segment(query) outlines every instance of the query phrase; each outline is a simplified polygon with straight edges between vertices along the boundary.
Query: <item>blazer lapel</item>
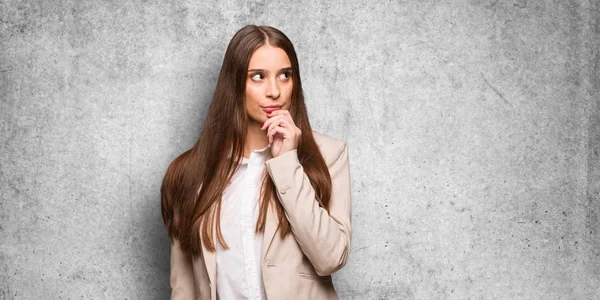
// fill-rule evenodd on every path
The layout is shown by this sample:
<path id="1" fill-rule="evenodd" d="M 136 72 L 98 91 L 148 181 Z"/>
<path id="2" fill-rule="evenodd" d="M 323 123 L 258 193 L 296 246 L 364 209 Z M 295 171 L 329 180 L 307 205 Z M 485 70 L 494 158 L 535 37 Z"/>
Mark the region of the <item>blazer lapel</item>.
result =
<path id="1" fill-rule="evenodd" d="M 266 256 L 268 251 L 276 232 L 277 226 L 277 221 L 276 216 L 273 211 L 271 203 L 273 199 L 272 198 L 267 211 L 265 229 L 263 237 L 263 241 L 261 257 L 261 260 L 264 264 Z"/>
<path id="2" fill-rule="evenodd" d="M 202 243 L 202 250 L 204 262 L 207 272 L 211 285 L 211 289 L 215 287 L 216 273 L 216 252 L 212 252 L 207 250 L 204 243 Z M 216 229 L 214 225 L 213 228 L 213 232 L 212 236 L 215 237 L 216 235 Z"/>

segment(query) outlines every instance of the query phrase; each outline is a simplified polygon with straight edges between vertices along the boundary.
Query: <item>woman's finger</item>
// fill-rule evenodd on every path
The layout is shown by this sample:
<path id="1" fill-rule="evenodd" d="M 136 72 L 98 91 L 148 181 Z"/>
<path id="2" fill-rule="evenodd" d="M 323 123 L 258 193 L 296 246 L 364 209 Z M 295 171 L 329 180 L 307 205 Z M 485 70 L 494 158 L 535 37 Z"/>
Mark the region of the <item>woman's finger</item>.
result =
<path id="1" fill-rule="evenodd" d="M 269 136 L 269 141 L 272 145 L 274 137 L 277 133 L 281 134 L 284 139 L 288 138 L 289 136 L 289 134 L 285 128 L 277 126 L 277 127 L 272 128 L 270 133 Z"/>
<path id="2" fill-rule="evenodd" d="M 269 117 L 278 116 L 283 116 L 290 121 L 290 123 L 295 125 L 294 121 L 291 115 L 288 110 L 277 110 L 272 112 L 268 115 Z"/>
<path id="3" fill-rule="evenodd" d="M 289 130 L 288 129 L 282 126 L 279 125 L 283 123 L 277 122 L 273 122 L 270 126 L 267 134 L 269 137 L 269 142 L 272 143 L 274 136 L 277 132 L 286 132 Z M 286 138 L 290 135 L 288 134 L 284 134 L 284 138 Z M 283 125 L 286 126 L 290 126 L 288 125 Z"/>
<path id="4" fill-rule="evenodd" d="M 270 117 L 261 127 L 261 131 L 263 129 L 269 128 L 273 122 L 276 122 L 282 118 L 286 118 L 283 116 L 272 116 L 274 117 Z"/>
<path id="5" fill-rule="evenodd" d="M 275 118 L 274 116 L 270 122 L 269 121 L 267 133 L 270 129 L 274 127 L 281 126 L 287 126 L 282 122 L 287 122 L 287 121 L 284 116 L 276 116 Z"/>
<path id="6" fill-rule="evenodd" d="M 275 120 L 274 117 L 271 117 L 265 121 L 265 123 L 259 128 L 262 130 L 266 128 L 269 128 L 270 124 Z"/>

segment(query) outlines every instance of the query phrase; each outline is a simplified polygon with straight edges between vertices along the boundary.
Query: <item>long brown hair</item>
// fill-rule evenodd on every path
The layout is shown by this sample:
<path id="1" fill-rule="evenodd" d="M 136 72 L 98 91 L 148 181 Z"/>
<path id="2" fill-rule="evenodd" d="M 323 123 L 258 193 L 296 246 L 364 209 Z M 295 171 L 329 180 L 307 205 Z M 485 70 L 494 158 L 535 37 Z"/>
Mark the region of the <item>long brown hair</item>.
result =
<path id="1" fill-rule="evenodd" d="M 216 246 L 213 240 L 213 226 L 217 225 L 216 230 L 219 242 L 226 249 L 228 248 L 221 231 L 220 222 L 221 199 L 225 188 L 239 167 L 244 151 L 248 120 L 244 102 L 245 85 L 250 58 L 256 49 L 266 44 L 280 48 L 286 52 L 291 63 L 293 88 L 290 111 L 295 124 L 301 131 L 301 139 L 297 148 L 298 159 L 315 191 L 316 201 L 327 210 L 331 194 L 331 178 L 324 159 L 313 136 L 304 100 L 297 57 L 291 41 L 280 31 L 272 27 L 248 25 L 239 30 L 231 39 L 225 54 L 217 85 L 200 138 L 193 147 L 176 158 L 168 167 L 161 186 L 161 206 L 164 223 L 172 240 L 177 238 L 183 250 L 196 254 L 201 252 L 203 244 L 210 251 L 216 251 Z M 278 220 L 278 230 L 282 238 L 291 232 L 290 225 L 285 216 L 283 205 L 277 200 L 276 188 L 271 178 L 264 171 L 261 191 L 259 215 L 255 232 L 264 232 L 269 203 L 274 206 Z"/>

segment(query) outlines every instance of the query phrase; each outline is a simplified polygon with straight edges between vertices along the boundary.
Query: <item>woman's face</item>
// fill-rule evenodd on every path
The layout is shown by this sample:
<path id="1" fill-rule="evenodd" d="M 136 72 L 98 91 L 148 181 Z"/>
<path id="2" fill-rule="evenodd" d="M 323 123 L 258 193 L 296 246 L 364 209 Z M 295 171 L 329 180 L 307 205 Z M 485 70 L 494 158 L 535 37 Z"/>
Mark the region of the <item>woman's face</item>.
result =
<path id="1" fill-rule="evenodd" d="M 290 61 L 284 50 L 269 45 L 265 45 L 258 48 L 251 56 L 248 68 L 245 93 L 245 104 L 250 124 L 248 125 L 261 126 L 268 118 L 267 113 L 273 110 L 280 109 L 289 110 L 293 86 L 292 75 L 292 70 Z"/>

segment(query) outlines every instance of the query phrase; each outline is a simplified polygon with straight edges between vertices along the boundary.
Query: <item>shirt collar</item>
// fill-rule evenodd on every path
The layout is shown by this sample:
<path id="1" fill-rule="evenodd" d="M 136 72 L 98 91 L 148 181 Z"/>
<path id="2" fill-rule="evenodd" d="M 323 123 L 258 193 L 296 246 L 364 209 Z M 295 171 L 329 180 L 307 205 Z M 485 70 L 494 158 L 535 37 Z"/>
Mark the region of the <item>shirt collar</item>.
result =
<path id="1" fill-rule="evenodd" d="M 259 160 L 262 162 L 266 161 L 267 159 L 271 157 L 271 153 L 270 149 L 272 144 L 268 144 L 267 146 L 261 149 L 253 150 L 250 155 L 250 158 L 248 158 L 242 157 L 241 164 L 248 164 L 250 160 Z"/>

